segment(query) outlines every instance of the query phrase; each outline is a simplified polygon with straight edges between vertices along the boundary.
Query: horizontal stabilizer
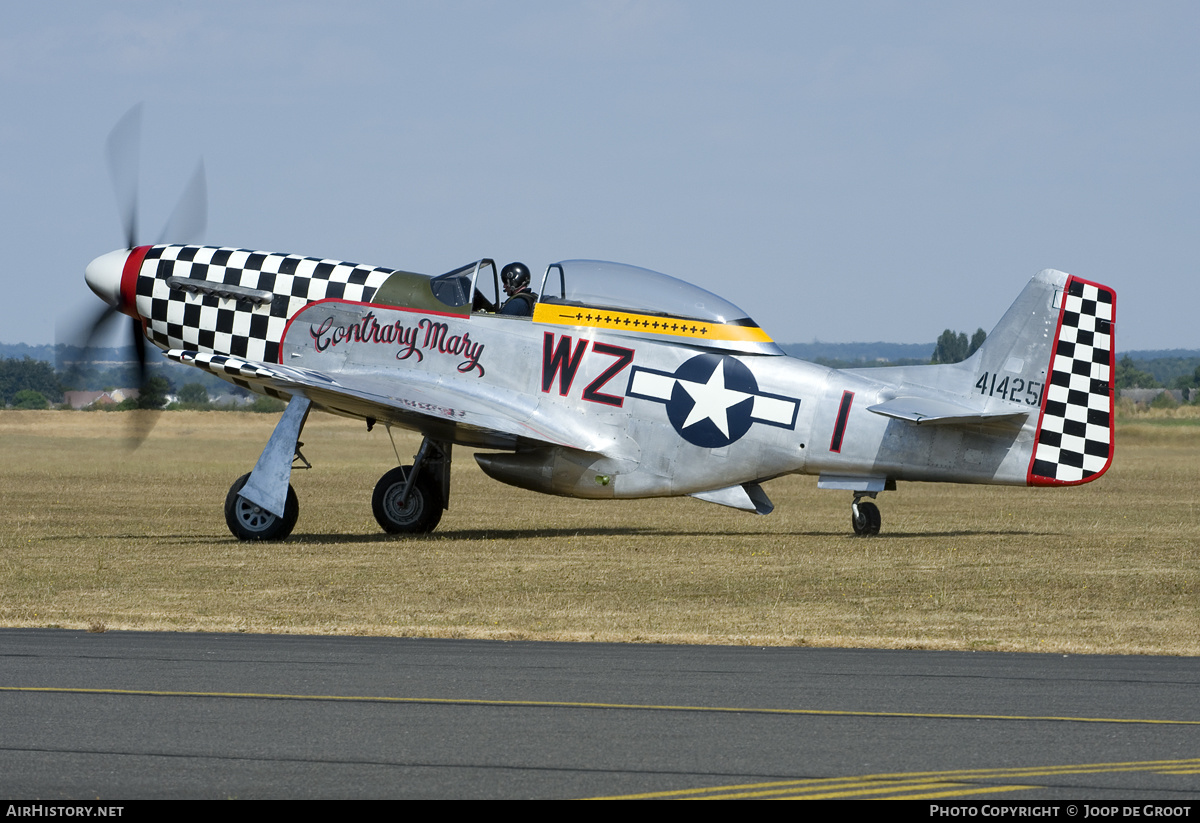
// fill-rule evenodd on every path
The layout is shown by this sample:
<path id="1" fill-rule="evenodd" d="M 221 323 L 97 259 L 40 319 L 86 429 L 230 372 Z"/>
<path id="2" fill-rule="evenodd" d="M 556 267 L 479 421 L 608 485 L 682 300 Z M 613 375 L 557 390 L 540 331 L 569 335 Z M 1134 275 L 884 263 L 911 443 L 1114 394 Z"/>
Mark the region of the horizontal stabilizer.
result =
<path id="1" fill-rule="evenodd" d="M 960 424 L 990 422 L 999 423 L 1010 422 L 1015 425 L 1021 425 L 1028 416 L 1028 412 L 1004 409 L 996 411 L 983 411 L 941 398 L 917 397 L 899 397 L 868 407 L 869 411 L 888 417 L 917 424 Z"/>

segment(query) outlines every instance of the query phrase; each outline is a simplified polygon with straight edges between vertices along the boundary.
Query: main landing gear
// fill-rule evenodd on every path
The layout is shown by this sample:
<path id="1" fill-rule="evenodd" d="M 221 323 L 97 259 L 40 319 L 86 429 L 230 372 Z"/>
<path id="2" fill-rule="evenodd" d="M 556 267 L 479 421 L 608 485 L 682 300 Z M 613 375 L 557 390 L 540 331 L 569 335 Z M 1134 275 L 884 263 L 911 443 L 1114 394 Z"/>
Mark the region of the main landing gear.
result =
<path id="1" fill-rule="evenodd" d="M 451 445 L 424 438 L 413 465 L 394 468 L 385 474 L 377 483 L 372 498 L 372 507 L 375 518 L 384 531 L 390 534 L 408 534 L 429 533 L 435 529 L 448 502 Z"/>
<path id="2" fill-rule="evenodd" d="M 298 519 L 298 500 L 289 478 L 296 460 L 306 468 L 312 467 L 300 451 L 299 436 L 307 417 L 311 401 L 296 395 L 291 400 L 252 472 L 239 478 L 229 489 L 224 506 L 227 525 L 234 536 L 241 540 L 275 541 L 285 539 L 292 531 Z M 400 466 L 386 473 L 376 485 L 372 499 L 372 510 L 377 521 L 388 534 L 419 534 L 433 531 L 448 505 L 451 444 L 424 438 L 412 466 Z"/>
<path id="3" fill-rule="evenodd" d="M 875 498 L 877 493 L 869 492 L 856 492 L 851 505 L 851 524 L 855 535 L 861 537 L 878 535 L 881 525 L 881 515 L 879 509 L 874 503 L 862 501 L 863 497 Z"/>

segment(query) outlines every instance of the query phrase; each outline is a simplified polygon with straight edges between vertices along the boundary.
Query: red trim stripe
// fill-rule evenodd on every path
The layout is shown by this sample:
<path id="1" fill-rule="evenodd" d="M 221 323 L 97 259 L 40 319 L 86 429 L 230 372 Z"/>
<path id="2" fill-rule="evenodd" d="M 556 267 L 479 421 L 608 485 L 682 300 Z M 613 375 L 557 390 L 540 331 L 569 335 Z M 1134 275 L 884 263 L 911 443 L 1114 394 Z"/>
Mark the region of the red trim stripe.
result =
<path id="1" fill-rule="evenodd" d="M 850 410 L 854 396 L 854 392 L 845 389 L 842 396 L 829 449 L 832 452 L 840 453 L 845 430 L 847 425 Z"/>
<path id="2" fill-rule="evenodd" d="M 123 268 L 120 289 L 120 296 L 119 311 L 135 319 L 139 319 L 136 307 L 136 284 L 143 263 L 150 246 L 140 246 L 131 250 L 127 257 Z"/>

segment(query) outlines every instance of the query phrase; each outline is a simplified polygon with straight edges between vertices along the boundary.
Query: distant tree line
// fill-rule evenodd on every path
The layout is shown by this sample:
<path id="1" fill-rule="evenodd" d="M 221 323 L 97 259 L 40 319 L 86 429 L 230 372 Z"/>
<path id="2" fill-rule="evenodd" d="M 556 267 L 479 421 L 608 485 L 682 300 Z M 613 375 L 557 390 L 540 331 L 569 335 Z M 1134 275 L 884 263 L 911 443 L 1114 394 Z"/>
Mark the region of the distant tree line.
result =
<path id="1" fill-rule="evenodd" d="M 46 408 L 51 403 L 61 403 L 63 398 L 61 384 L 52 366 L 48 362 L 32 359 L 27 356 L 20 359 L 0 359 L 0 401 L 6 406 L 11 405 L 21 408 Z"/>
<path id="2" fill-rule="evenodd" d="M 138 386 L 138 369 L 130 363 L 104 367 L 80 361 L 68 362 L 57 372 L 48 361 L 25 357 L 0 357 L 0 407 L 35 409 L 61 404 L 66 390 L 106 390 Z M 151 366 L 152 376 L 138 398 L 125 401 L 113 408 L 161 408 L 166 405 L 167 395 L 176 393 L 171 376 L 188 379 L 178 391 L 178 407 L 195 409 L 228 408 L 229 404 L 214 406 L 210 399 L 213 394 L 252 396 L 250 392 L 222 381 L 216 376 L 170 362 Z M 1117 362 L 1114 378 L 1117 389 L 1146 388 L 1186 389 L 1191 397 L 1200 396 L 1200 356 L 1169 356 L 1135 360 L 1126 353 Z M 862 355 L 863 359 L 854 361 L 833 357 L 813 357 L 813 362 L 832 368 L 852 368 L 959 362 L 971 356 L 986 341 L 986 333 L 980 328 L 968 339 L 966 334 L 947 329 L 939 336 L 930 361 L 907 358 L 892 359 Z M 263 411 L 281 410 L 281 402 L 256 395 L 253 404 L 237 407 Z M 832 349 L 853 347 L 856 351 L 873 344 L 825 344 Z"/>
<path id="3" fill-rule="evenodd" d="M 810 343 L 780 343 L 781 348 L 789 355 L 809 362 L 836 367 L 890 366 L 928 363 L 929 344 L 903 344 L 882 342 L 830 343 L 815 340 Z"/>
<path id="4" fill-rule="evenodd" d="M 810 362 L 833 369 L 851 369 L 874 368 L 915 365 L 928 365 L 928 360 L 924 358 L 903 358 L 892 360 L 881 359 L 869 360 L 848 360 L 825 357 L 815 357 Z"/>
<path id="5" fill-rule="evenodd" d="M 1128 355 L 1124 355 L 1117 363 L 1115 376 L 1117 389 L 1142 388 L 1195 389 L 1200 387 L 1200 358 L 1159 358 L 1148 361 L 1135 361 Z"/>
<path id="6" fill-rule="evenodd" d="M 19 358 L 0 357 L 0 408 L 43 409 L 64 403 L 64 392 L 74 390 L 109 391 L 113 389 L 139 387 L 139 372 L 135 365 L 121 365 L 104 368 L 88 363 L 72 362 L 59 372 L 48 362 L 26 356 Z M 173 369 L 151 366 L 151 376 L 141 385 L 138 397 L 101 407 L 110 410 L 178 408 L 205 409 L 233 408 L 265 412 L 281 411 L 285 404 L 275 399 L 254 394 L 236 386 L 232 386 L 216 377 L 184 366 L 169 364 Z M 254 398 L 252 402 L 242 405 L 212 403 L 210 393 L 214 389 L 221 394 Z M 165 374 L 172 372 L 192 377 L 192 381 L 184 384 L 177 393 L 178 401 L 168 406 L 168 395 L 176 394 L 175 385 Z"/>
<path id="7" fill-rule="evenodd" d="M 949 329 L 945 329 L 938 339 L 930 362 L 934 364 L 947 364 L 960 362 L 967 359 L 979 349 L 986 339 L 987 333 L 980 327 L 969 340 L 964 332 L 956 333 Z"/>
<path id="8" fill-rule="evenodd" d="M 77 360 L 61 361 L 58 373 L 63 390 L 106 390 L 117 388 L 138 386 L 139 371 L 135 363 L 122 363 L 115 365 L 105 365 Z M 204 387 L 209 395 L 230 394 L 237 396 L 248 396 L 251 392 L 222 380 L 215 375 L 184 365 L 165 360 L 160 362 L 151 362 L 148 368 L 150 375 L 164 377 L 172 387 L 169 391 L 173 391 L 175 386 L 197 383 Z"/>
<path id="9" fill-rule="evenodd" d="M 1165 357 L 1136 361 L 1127 354 L 1118 359 L 1114 375 L 1115 386 L 1118 390 L 1133 388 L 1151 389 L 1155 388 L 1182 389 L 1194 394 L 1200 387 L 1200 357 Z M 971 356 L 986 341 L 986 334 L 981 328 L 968 340 L 965 333 L 947 329 L 939 336 L 931 361 L 936 364 L 960 362 Z"/>

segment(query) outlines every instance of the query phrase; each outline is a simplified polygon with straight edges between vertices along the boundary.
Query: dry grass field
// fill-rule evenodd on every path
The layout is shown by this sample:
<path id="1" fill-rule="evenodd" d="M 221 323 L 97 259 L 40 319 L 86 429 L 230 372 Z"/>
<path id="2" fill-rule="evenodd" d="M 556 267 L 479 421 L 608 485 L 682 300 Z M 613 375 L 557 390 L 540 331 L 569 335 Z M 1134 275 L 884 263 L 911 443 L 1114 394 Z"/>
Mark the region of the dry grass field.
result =
<path id="1" fill-rule="evenodd" d="M 314 413 L 302 439 L 314 469 L 293 474 L 302 512 L 294 535 L 283 544 L 243 544 L 230 537 L 221 509 L 229 483 L 252 467 L 278 416 L 214 412 L 163 412 L 149 439 L 134 453 L 121 448 L 128 418 L 125 414 L 2 411 L 0 417 L 0 626 L 394 635 L 487 638 L 1175 654 L 1200 655 L 1200 426 L 1180 417 L 1138 418 L 1119 427 L 1116 460 L 1106 477 L 1086 487 L 1047 490 L 910 484 L 880 496 L 884 534 L 863 540 L 849 534 L 849 494 L 817 491 L 814 477 L 790 477 L 766 484 L 777 511 L 764 518 L 689 499 L 592 502 L 542 496 L 494 483 L 481 474 L 466 450 L 456 450 L 451 506 L 437 532 L 423 538 L 390 538 L 378 529 L 369 510 L 372 485 L 396 460 L 382 427 L 370 435 L 361 424 Z M 406 458 L 417 450 L 415 437 L 397 437 Z"/>

